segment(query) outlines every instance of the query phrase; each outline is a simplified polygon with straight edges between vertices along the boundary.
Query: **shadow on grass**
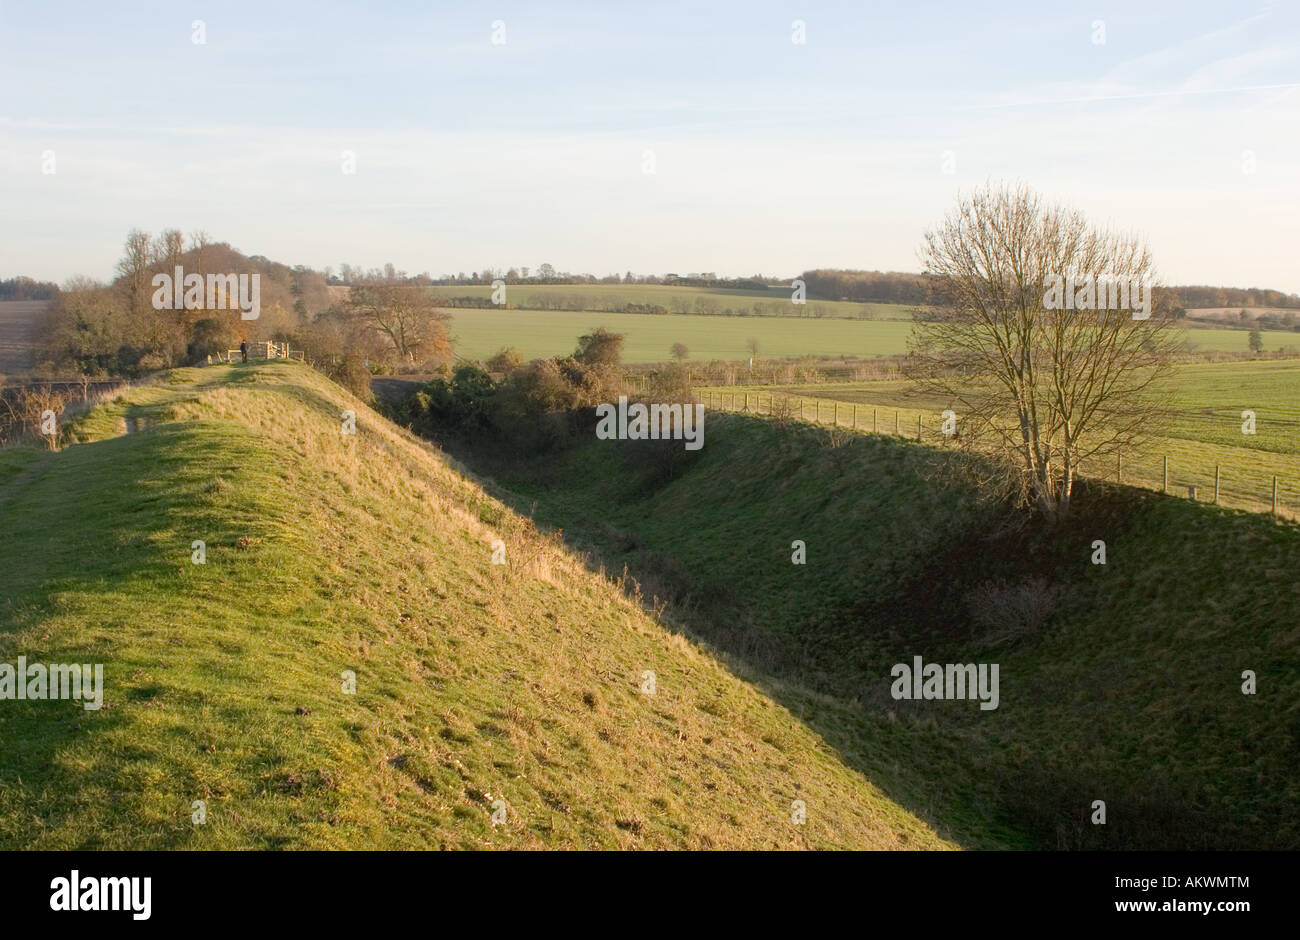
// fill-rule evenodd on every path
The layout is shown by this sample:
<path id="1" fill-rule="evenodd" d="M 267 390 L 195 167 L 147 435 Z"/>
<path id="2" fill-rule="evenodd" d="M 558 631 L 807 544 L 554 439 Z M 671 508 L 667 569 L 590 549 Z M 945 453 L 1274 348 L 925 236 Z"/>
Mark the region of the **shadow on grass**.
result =
<path id="1" fill-rule="evenodd" d="M 732 670 L 781 703 L 893 800 L 954 841 L 970 848 L 1109 849 L 1225 849 L 1294 847 L 1297 814 L 1285 762 L 1287 732 L 1281 718 L 1262 733 L 1237 697 L 1207 716 L 1178 704 L 1206 678 L 1190 671 L 1204 656 L 1155 634 L 1127 650 L 1129 618 L 1159 618 L 1159 630 L 1181 629 L 1173 600 L 1152 606 L 1149 590 L 1160 579 L 1139 563 L 1099 570 L 1087 563 L 1092 536 L 1103 531 L 1113 547 L 1141 541 L 1147 550 L 1177 545 L 1179 600 L 1192 610 L 1222 572 L 1210 556 L 1180 547 L 1194 530 L 1206 538 L 1275 537 L 1271 521 L 1210 512 L 1170 497 L 1119 487 L 1082 487 L 1074 520 L 1052 531 L 1000 523 L 1003 508 L 953 515 L 935 510 L 952 491 L 941 479 L 908 480 L 925 449 L 880 438 L 860 438 L 808 454 L 807 467 L 767 436 L 780 431 L 734 415 L 717 426 L 711 460 L 687 471 L 712 476 L 683 486 L 675 479 L 657 493 L 619 482 L 627 473 L 579 451 L 534 461 L 515 460 L 486 446 L 444 445 L 504 502 L 562 535 L 593 571 L 633 579 L 632 596 L 717 653 Z M 967 702 L 894 702 L 888 693 L 890 664 L 910 661 L 914 653 L 931 662 L 1003 662 L 1003 680 L 1020 686 L 999 712 L 975 712 Z M 1068 598 L 1049 632 L 993 643 L 974 626 L 963 597 L 985 581 L 1017 582 L 1048 577 Z M 860 569 L 838 585 L 826 585 L 827 569 L 787 590 L 788 556 L 791 535 L 804 535 L 839 568 Z M 1267 768 L 1271 790 L 1225 812 L 1222 794 L 1234 791 L 1236 758 L 1221 751 L 1245 735 L 1251 742 L 1236 744 L 1243 765 Z M 749 421 L 768 452 L 726 447 L 725 434 Z M 1277 605 L 1258 624 L 1264 636 L 1294 620 L 1294 605 Z M 1166 713 L 1161 751 L 1147 751 L 1154 715 Z M 876 540 L 862 532 L 853 501 L 867 502 Z M 1099 794 L 1105 796 L 1111 825 L 1094 825 L 1090 817 Z M 1278 652 L 1254 655 L 1272 673 L 1287 670 Z M 1285 817 L 1280 828 L 1261 824 L 1261 804 Z M 1175 677 L 1168 690 L 1151 684 L 1150 674 Z M 871 469 L 848 485 L 855 459 Z M 799 592 L 826 603 L 787 601 Z M 872 567 L 892 547 L 898 556 Z M 1096 679 L 1097 691 L 1073 683 Z M 762 564 L 744 565 L 757 552 Z"/>

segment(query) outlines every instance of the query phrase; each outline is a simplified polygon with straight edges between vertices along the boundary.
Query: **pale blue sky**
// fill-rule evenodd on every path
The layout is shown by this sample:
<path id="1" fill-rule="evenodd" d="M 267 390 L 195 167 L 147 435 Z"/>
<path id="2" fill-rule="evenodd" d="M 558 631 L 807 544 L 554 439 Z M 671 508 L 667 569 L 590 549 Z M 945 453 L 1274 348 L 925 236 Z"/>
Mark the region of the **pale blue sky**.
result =
<path id="1" fill-rule="evenodd" d="M 0 1 L 0 276 L 108 276 L 129 227 L 202 229 L 246 252 L 320 268 L 345 262 L 435 273 L 540 264 L 589 273 L 691 271 L 790 275 L 815 266 L 918 270 L 921 237 L 965 190 L 990 178 L 1022 181 L 1106 224 L 1147 235 L 1165 281 L 1300 289 L 1300 4 L 1292 2 L 838 3 L 794 2 L 688 3 L 74 3 Z M 356 152 L 356 173 L 342 173 L 342 151 Z M 195 19 L 205 23 L 206 45 L 191 42 Z M 794 20 L 805 22 L 806 43 L 791 42 Z M 54 150 L 55 173 L 42 174 L 42 153 Z M 505 44 L 491 42 L 497 20 L 505 22 Z M 1097 20 L 1105 22 L 1105 43 L 1093 42 Z M 646 151 L 653 151 L 655 173 L 643 173 Z"/>

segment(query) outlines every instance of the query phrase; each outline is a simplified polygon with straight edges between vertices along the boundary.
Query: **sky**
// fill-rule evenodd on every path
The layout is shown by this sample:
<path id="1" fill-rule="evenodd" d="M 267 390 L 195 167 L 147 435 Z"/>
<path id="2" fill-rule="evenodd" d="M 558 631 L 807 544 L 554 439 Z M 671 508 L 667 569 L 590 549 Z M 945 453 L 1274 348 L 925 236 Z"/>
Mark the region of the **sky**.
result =
<path id="1" fill-rule="evenodd" d="M 321 269 L 343 263 L 439 274 L 551 264 L 559 271 L 792 275 L 816 267 L 919 271 L 922 237 L 971 189 L 990 181 L 1022 183 L 1106 226 L 1146 238 L 1163 282 L 1300 289 L 1300 2 L 947 2 L 530 3 L 66 2 L 0 0 L 0 276 L 109 278 L 128 229 L 204 231 L 244 252 Z"/>

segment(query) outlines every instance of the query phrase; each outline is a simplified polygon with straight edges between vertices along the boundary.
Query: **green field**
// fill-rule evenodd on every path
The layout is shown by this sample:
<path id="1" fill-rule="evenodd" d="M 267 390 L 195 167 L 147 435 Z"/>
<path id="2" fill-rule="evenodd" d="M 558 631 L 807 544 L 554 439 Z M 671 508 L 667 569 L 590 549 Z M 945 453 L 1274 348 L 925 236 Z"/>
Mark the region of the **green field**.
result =
<path id="1" fill-rule="evenodd" d="M 1249 331 L 1236 329 L 1194 328 L 1184 331 L 1191 352 L 1228 352 L 1243 353 L 1249 351 Z M 1284 331 L 1273 331 L 1261 331 L 1264 352 L 1272 352 L 1290 349 L 1295 354 L 1300 354 L 1300 333 Z"/>
<path id="2" fill-rule="evenodd" d="M 121 393 L 74 424 L 58 453 L 19 447 L 0 452 L 0 662 L 102 663 L 105 683 L 102 710 L 84 710 L 80 701 L 34 699 L 0 701 L 0 849 L 895 848 L 952 848 L 829 747 L 801 719 L 624 595 L 620 588 L 458 472 L 454 465 L 303 364 L 272 363 L 173 371 Z M 807 804 L 806 826 L 791 821 L 796 798 Z M 206 542 L 206 563 L 193 564 L 194 539 Z M 344 434 L 344 411 L 356 413 L 356 434 Z M 193 821 L 194 800 L 207 803 L 204 823 Z M 495 540 L 504 543 L 504 564 L 493 564 Z"/>
<path id="3" fill-rule="evenodd" d="M 793 304 L 791 289 L 773 288 L 769 290 L 737 290 L 661 285 L 574 284 L 570 285 L 507 285 L 506 305 L 523 309 L 555 309 L 621 312 L 629 304 L 661 306 L 673 314 L 690 314 L 736 316 L 771 316 L 810 319 L 831 317 L 845 319 L 911 319 L 910 307 L 902 304 L 864 303 L 810 299 L 799 305 Z M 486 286 L 439 286 L 428 289 L 436 296 L 490 298 L 493 288 Z"/>
<path id="4" fill-rule="evenodd" d="M 670 359 L 670 347 L 678 341 L 687 345 L 691 361 L 746 359 L 748 337 L 758 337 L 761 357 L 815 356 L 867 356 L 892 355 L 904 352 L 912 326 L 908 321 L 855 321 L 839 319 L 792 319 L 761 317 L 730 318 L 709 316 L 620 314 L 609 313 L 454 309 L 450 330 L 460 357 L 484 359 L 504 346 L 515 346 L 527 359 L 572 353 L 579 336 L 600 325 L 625 336 L 623 360 L 629 363 L 658 362 Z"/>
<path id="5" fill-rule="evenodd" d="M 1271 509 L 1274 476 L 1278 477 L 1279 511 L 1292 518 L 1300 514 L 1300 360 L 1259 361 L 1183 364 L 1161 389 L 1169 396 L 1173 411 L 1169 425 L 1152 434 L 1141 453 L 1123 456 L 1120 470 L 1123 481 L 1161 489 L 1164 484 L 1164 456 L 1169 457 L 1170 491 L 1186 495 L 1189 484 L 1198 487 L 1197 499 L 1213 499 L 1216 464 L 1220 473 L 1220 503 L 1250 510 Z M 773 395 L 789 395 L 803 402 L 806 416 L 828 424 L 836 421 L 835 402 L 844 403 L 837 416 L 840 423 L 877 431 L 915 437 L 919 416 L 925 441 L 943 443 L 937 432 L 941 413 L 950 403 L 918 392 L 907 380 L 780 386 L 741 386 L 700 390 L 712 406 L 726 409 L 745 408 L 747 392 L 749 410 L 766 411 Z M 1256 434 L 1242 433 L 1243 410 L 1256 412 Z M 1094 475 L 1114 480 L 1115 466 L 1085 468 Z"/>
<path id="6" fill-rule="evenodd" d="M 670 359 L 670 347 L 678 341 L 688 346 L 691 361 L 748 359 L 748 338 L 758 338 L 761 358 L 816 356 L 878 357 L 905 354 L 912 327 L 910 320 L 894 319 L 853 320 L 763 317 L 733 317 L 521 310 L 453 309 L 450 327 L 459 357 L 484 360 L 504 346 L 515 346 L 527 359 L 571 353 L 578 336 L 599 325 L 625 335 L 624 361 L 630 363 L 662 362 Z M 1198 329 L 1185 331 L 1193 350 L 1247 352 L 1247 331 Z M 1266 350 L 1300 347 L 1300 333 L 1268 332 L 1264 336 Z"/>

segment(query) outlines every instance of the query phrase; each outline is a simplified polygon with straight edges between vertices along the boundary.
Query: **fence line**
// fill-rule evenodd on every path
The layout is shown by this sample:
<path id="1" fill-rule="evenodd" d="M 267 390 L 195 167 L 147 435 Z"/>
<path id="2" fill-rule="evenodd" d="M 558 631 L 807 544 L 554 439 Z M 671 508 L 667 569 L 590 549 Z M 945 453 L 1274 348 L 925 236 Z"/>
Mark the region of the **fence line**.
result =
<path id="1" fill-rule="evenodd" d="M 1233 491 L 1223 484 L 1222 463 L 1214 463 L 1211 490 L 1210 471 L 1175 467 L 1185 481 L 1171 484 L 1169 454 L 1161 455 L 1160 470 L 1152 476 L 1142 472 L 1143 461 L 1126 462 L 1118 452 L 1113 473 L 1091 466 L 1079 476 L 1130 484 L 1171 494 L 1184 486 L 1187 497 L 1197 501 L 1266 513 L 1293 520 L 1298 517 L 1296 510 L 1285 505 L 1281 497 L 1281 488 L 1285 482 L 1276 474 L 1262 473 L 1266 482 L 1271 476 L 1271 493 L 1268 499 L 1259 499 L 1253 492 Z M 807 398 L 759 392 L 731 392 L 702 389 L 706 409 L 775 416 L 778 397 L 787 404 L 784 416 L 865 433 L 881 433 L 881 412 L 891 409 L 816 398 Z M 952 439 L 940 431 L 924 428 L 923 411 L 894 407 L 894 435 L 923 443 L 928 439 L 940 444 Z M 904 410 L 916 412 L 916 430 L 914 435 L 901 433 L 901 415 Z M 1202 496 L 1202 485 L 1212 495 L 1207 499 Z"/>

